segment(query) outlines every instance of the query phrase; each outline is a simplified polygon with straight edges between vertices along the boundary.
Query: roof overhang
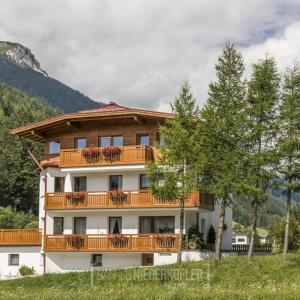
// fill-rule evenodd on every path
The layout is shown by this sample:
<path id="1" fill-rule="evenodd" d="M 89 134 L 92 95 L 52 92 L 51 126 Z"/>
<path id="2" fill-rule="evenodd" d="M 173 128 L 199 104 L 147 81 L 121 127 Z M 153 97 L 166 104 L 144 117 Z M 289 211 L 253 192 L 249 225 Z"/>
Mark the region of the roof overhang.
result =
<path id="1" fill-rule="evenodd" d="M 143 120 L 147 119 L 159 121 L 163 121 L 167 119 L 171 119 L 175 116 L 173 114 L 167 113 L 134 109 L 119 111 L 91 112 L 82 112 L 72 113 L 60 115 L 47 119 L 16 128 L 11 131 L 12 134 L 39 142 L 44 142 L 46 137 L 45 134 L 46 131 L 54 130 L 60 128 L 76 127 L 79 122 L 91 121 L 96 120 L 112 120 L 128 118 L 132 118 L 132 120 L 138 123 L 142 124 Z"/>

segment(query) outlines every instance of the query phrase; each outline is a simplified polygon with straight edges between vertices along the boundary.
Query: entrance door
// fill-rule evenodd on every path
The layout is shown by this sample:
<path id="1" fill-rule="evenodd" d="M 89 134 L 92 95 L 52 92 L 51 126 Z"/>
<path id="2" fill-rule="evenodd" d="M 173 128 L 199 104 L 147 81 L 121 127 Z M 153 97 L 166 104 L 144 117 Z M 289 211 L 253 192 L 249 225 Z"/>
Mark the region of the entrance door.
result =
<path id="1" fill-rule="evenodd" d="M 142 254 L 142 265 L 145 266 L 152 266 L 154 263 L 154 254 L 150 254 L 148 253 L 146 254 Z"/>
<path id="2" fill-rule="evenodd" d="M 86 217 L 75 217 L 74 220 L 74 229 L 73 227 L 74 234 L 86 234 Z"/>

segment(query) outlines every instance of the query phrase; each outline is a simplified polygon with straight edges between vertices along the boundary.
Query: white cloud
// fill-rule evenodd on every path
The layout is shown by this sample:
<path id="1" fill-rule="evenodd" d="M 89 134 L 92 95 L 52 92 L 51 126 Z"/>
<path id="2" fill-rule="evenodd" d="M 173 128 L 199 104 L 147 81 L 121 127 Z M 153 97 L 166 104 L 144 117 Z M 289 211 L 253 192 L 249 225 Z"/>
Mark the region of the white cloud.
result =
<path id="1" fill-rule="evenodd" d="M 170 101 L 177 95 L 180 85 L 186 77 L 190 78 L 195 95 L 200 103 L 205 103 L 208 82 L 214 78 L 214 64 L 225 42 L 231 40 L 241 46 L 247 62 L 263 56 L 266 49 L 277 57 L 281 64 L 285 65 L 290 58 L 298 54 L 299 44 L 297 38 L 299 26 L 298 20 L 297 1 L 269 0 L 229 0 L 225 1 L 213 0 L 202 1 L 194 0 L 183 1 L 177 0 L 45 0 L 3 0 L 1 4 L 0 17 L 0 39 L 20 42 L 31 49 L 45 70 L 53 77 L 61 81 L 99 101 L 108 101 L 112 100 L 124 105 L 166 110 Z"/>

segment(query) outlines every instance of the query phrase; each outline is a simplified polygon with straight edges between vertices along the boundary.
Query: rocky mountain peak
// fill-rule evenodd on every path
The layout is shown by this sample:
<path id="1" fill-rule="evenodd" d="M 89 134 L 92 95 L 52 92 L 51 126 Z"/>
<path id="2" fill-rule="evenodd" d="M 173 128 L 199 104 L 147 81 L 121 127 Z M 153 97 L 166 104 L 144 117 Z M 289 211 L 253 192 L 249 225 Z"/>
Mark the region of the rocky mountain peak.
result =
<path id="1" fill-rule="evenodd" d="M 4 55 L 12 61 L 19 66 L 23 68 L 29 68 L 33 70 L 41 73 L 45 76 L 48 77 L 48 75 L 45 71 L 40 68 L 40 63 L 36 60 L 34 55 L 32 54 L 30 49 L 18 43 L 14 43 L 5 41 L 0 41 L 0 54 Z"/>

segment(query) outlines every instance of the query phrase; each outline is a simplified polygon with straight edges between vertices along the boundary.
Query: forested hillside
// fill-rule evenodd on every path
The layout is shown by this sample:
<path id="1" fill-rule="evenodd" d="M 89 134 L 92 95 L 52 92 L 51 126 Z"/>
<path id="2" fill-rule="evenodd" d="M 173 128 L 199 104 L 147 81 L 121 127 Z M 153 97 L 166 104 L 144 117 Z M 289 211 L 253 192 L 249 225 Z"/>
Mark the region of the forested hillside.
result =
<path id="1" fill-rule="evenodd" d="M 10 206 L 15 210 L 27 212 L 31 209 L 36 214 L 38 210 L 38 179 L 39 175 L 36 166 L 27 153 L 26 148 L 31 149 L 34 154 L 38 156 L 42 146 L 28 140 L 21 140 L 11 135 L 10 130 L 15 127 L 48 117 L 60 113 L 57 109 L 52 108 L 46 104 L 40 99 L 32 98 L 17 90 L 5 84 L 0 83 L 0 206 Z"/>

